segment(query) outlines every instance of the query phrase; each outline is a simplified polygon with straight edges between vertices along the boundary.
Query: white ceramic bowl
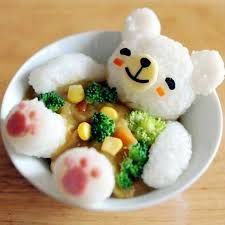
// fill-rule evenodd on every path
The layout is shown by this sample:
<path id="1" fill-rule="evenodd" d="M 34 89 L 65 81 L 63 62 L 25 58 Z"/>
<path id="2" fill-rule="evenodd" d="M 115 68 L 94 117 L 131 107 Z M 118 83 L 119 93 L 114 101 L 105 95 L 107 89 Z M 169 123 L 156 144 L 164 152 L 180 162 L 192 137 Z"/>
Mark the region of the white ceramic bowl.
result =
<path id="1" fill-rule="evenodd" d="M 127 199 L 117 199 L 111 198 L 101 203 L 89 206 L 88 209 L 103 211 L 117 211 L 138 209 L 143 207 L 152 206 L 172 197 L 176 194 L 184 190 L 199 178 L 206 170 L 216 154 L 221 139 L 222 131 L 222 115 L 220 103 L 216 92 L 207 97 L 202 97 L 198 98 L 185 115 L 182 116 L 181 120 L 192 136 L 193 142 L 193 154 L 188 168 L 178 180 L 173 185 L 163 189 L 153 191 L 153 192 L 138 197 Z M 120 33 L 116 32 L 90 32 L 71 36 L 58 41 L 44 48 L 31 57 L 17 72 L 10 83 L 3 99 L 1 111 L 1 122 L 5 119 L 10 109 L 17 103 L 22 100 L 28 86 L 28 75 L 32 69 L 52 58 L 68 52 L 81 52 L 91 56 L 100 63 L 105 63 L 120 41 Z M 57 190 L 52 178 L 51 174 L 45 161 L 36 158 L 19 155 L 13 152 L 11 147 L 5 138 L 3 133 L 3 140 L 8 153 L 17 170 L 30 182 L 37 188 L 48 195 L 62 202 L 73 204 L 64 199 Z"/>

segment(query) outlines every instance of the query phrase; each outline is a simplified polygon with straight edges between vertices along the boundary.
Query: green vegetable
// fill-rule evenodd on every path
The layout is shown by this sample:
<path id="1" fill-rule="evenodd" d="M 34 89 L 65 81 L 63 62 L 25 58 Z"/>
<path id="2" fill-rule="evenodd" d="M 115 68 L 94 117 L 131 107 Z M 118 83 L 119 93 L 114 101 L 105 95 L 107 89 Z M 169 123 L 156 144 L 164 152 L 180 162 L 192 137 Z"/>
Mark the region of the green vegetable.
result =
<path id="1" fill-rule="evenodd" d="M 121 170 L 128 174 L 131 178 L 135 178 L 140 177 L 140 176 L 142 172 L 142 167 L 140 163 L 135 163 L 131 158 L 127 157 L 122 163 L 121 166 Z"/>
<path id="2" fill-rule="evenodd" d="M 38 100 L 43 102 L 47 108 L 53 111 L 53 112 L 57 112 L 64 104 L 65 102 L 63 98 L 54 91 L 50 91 L 52 92 L 49 92 L 38 95 Z"/>
<path id="3" fill-rule="evenodd" d="M 104 99 L 102 95 L 102 86 L 96 82 L 91 82 L 87 87 L 85 90 L 85 95 L 86 101 L 90 104 L 96 103 L 100 103 L 104 101 Z"/>
<path id="4" fill-rule="evenodd" d="M 137 139 L 139 141 L 144 143 L 148 145 L 151 145 L 166 126 L 166 122 L 163 120 L 159 118 L 156 118 L 151 116 L 146 112 L 135 110 L 137 111 L 132 111 L 128 116 L 127 118 L 129 127 L 132 132 Z"/>
<path id="5" fill-rule="evenodd" d="M 120 173 L 116 175 L 116 182 L 119 187 L 123 189 L 128 189 L 132 187 L 133 183 L 133 182 L 126 172 L 122 171 L 120 171 Z"/>
<path id="6" fill-rule="evenodd" d="M 101 112 L 97 113 L 94 113 L 92 117 L 92 125 L 91 129 L 92 139 L 94 139 L 98 141 L 99 142 L 103 142 L 106 137 L 111 135 L 115 130 L 115 122 L 110 118 L 103 113 Z"/>
<path id="7" fill-rule="evenodd" d="M 116 176 L 117 177 L 116 181 L 118 186 L 123 189 L 127 189 L 131 187 L 136 178 L 138 178 L 142 175 L 143 168 L 148 159 L 148 155 L 149 155 L 148 151 L 150 146 L 155 140 L 160 133 L 164 129 L 166 125 L 165 121 L 159 118 L 155 118 L 151 116 L 145 112 L 136 110 L 131 112 L 127 117 L 128 123 L 129 128 L 139 142 L 135 144 L 129 146 L 128 157 L 124 159 L 121 164 L 120 171 Z"/>
<path id="8" fill-rule="evenodd" d="M 100 84 L 96 82 L 91 82 L 87 87 L 85 90 L 85 95 L 86 101 L 90 104 L 100 103 L 105 102 L 116 103 L 118 100 L 118 96 L 116 90 L 116 88 L 110 88 L 106 83 L 102 84 Z"/>
<path id="9" fill-rule="evenodd" d="M 147 163 L 148 157 L 148 152 L 149 146 L 144 143 L 140 142 L 137 142 L 139 143 L 129 146 L 129 151 L 128 155 L 129 157 L 130 158 L 136 162 L 143 163 L 143 165 L 146 161 Z"/>
<path id="10" fill-rule="evenodd" d="M 116 88 L 111 88 L 107 85 L 108 86 L 104 86 L 102 90 L 102 95 L 104 99 L 105 102 L 116 103 L 118 101 L 118 97 L 117 93 Z"/>
<path id="11" fill-rule="evenodd" d="M 135 179 L 140 177 L 142 173 L 143 169 L 144 166 L 148 159 L 148 152 L 149 146 L 143 143 L 136 143 L 138 144 L 131 145 L 129 148 L 128 157 L 125 158 L 121 164 L 120 171 L 116 176 L 116 181 L 118 186 L 123 189 L 127 189 L 131 187 L 132 186 Z"/>

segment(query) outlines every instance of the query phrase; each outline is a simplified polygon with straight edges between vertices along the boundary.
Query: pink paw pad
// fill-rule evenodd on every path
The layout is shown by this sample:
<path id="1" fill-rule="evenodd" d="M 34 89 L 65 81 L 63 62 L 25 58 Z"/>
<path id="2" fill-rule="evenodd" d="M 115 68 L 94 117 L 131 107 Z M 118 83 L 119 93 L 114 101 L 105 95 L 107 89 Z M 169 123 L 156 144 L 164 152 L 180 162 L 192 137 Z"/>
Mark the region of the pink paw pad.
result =
<path id="1" fill-rule="evenodd" d="M 26 133 L 27 121 L 25 115 L 19 111 L 17 111 L 11 115 L 7 122 L 6 127 L 8 134 L 14 137 L 20 137 L 25 135 Z"/>
<path id="2" fill-rule="evenodd" d="M 83 169 L 80 167 L 74 166 L 76 167 L 72 167 L 74 168 L 68 170 L 66 174 L 63 176 L 62 181 L 64 187 L 67 192 L 72 194 L 75 195 L 80 195 L 84 192 L 87 182 L 87 177 Z"/>
<path id="3" fill-rule="evenodd" d="M 89 173 L 88 170 L 88 163 L 89 165 L 88 159 L 83 157 L 79 161 L 79 165 L 74 165 L 74 161 L 69 158 L 65 158 L 65 163 L 68 167 L 67 171 L 62 178 L 62 183 L 66 191 L 74 195 L 81 195 L 85 190 L 87 186 L 88 182 L 92 182 L 93 177 L 95 179 L 99 177 L 100 175 L 100 170 L 97 168 L 92 168 Z"/>
<path id="4" fill-rule="evenodd" d="M 94 167 L 91 171 L 91 176 L 94 178 L 98 178 L 100 176 L 100 172 L 99 169 L 95 168 Z"/>
<path id="5" fill-rule="evenodd" d="M 80 166 L 83 168 L 87 167 L 88 163 L 88 160 L 85 158 L 81 158 L 80 161 Z"/>
<path id="6" fill-rule="evenodd" d="M 9 135 L 13 137 L 22 137 L 28 134 L 35 135 L 37 131 L 37 127 L 36 123 L 37 119 L 37 112 L 35 111 L 29 111 L 26 109 L 26 105 L 25 102 L 21 102 L 17 107 L 17 109 L 9 118 L 7 122 L 6 127 L 7 130 Z"/>

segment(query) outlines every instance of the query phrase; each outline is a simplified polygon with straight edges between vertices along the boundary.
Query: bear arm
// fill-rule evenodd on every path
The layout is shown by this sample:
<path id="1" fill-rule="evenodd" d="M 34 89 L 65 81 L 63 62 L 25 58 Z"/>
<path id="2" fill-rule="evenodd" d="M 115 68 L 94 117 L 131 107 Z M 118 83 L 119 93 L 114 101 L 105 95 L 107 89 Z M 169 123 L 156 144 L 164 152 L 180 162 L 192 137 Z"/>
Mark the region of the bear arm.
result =
<path id="1" fill-rule="evenodd" d="M 151 147 L 149 151 L 149 161 L 145 164 L 142 176 L 144 183 L 151 187 L 158 188 L 162 188 L 170 185 L 174 183 L 187 167 L 192 154 L 192 143 L 190 135 L 180 122 L 174 121 L 168 122 L 166 127 L 158 137 L 155 142 Z"/>

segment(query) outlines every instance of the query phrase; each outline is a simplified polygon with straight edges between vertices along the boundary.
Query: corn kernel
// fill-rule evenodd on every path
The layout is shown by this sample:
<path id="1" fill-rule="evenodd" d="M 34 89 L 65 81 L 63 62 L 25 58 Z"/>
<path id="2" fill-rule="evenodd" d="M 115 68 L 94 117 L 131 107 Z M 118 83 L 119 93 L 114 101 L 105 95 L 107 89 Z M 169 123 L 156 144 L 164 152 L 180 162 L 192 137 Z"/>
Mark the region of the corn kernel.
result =
<path id="1" fill-rule="evenodd" d="M 79 124 L 78 129 L 78 134 L 81 139 L 81 140 L 86 141 L 90 139 L 91 135 L 91 126 L 90 124 L 86 122 L 83 122 Z"/>
<path id="2" fill-rule="evenodd" d="M 102 107 L 100 111 L 115 121 L 118 119 L 118 115 L 117 111 L 113 108 L 111 107 L 105 106 L 103 107 Z"/>
<path id="3" fill-rule="evenodd" d="M 72 103 L 78 103 L 82 101 L 83 99 L 84 101 L 85 95 L 84 90 L 82 85 L 70 85 L 68 91 L 67 96 L 68 100 Z"/>
<path id="4" fill-rule="evenodd" d="M 120 151 L 123 146 L 123 145 L 122 141 L 118 138 L 112 137 L 106 137 L 102 145 L 101 149 L 102 151 L 107 153 L 113 156 L 114 156 Z"/>

